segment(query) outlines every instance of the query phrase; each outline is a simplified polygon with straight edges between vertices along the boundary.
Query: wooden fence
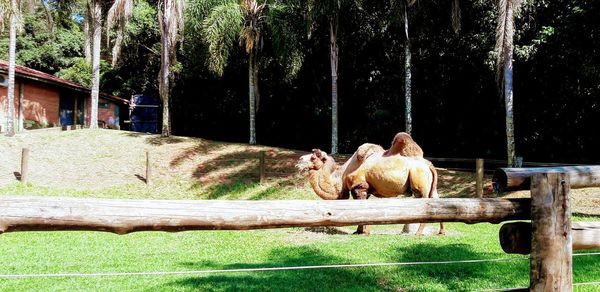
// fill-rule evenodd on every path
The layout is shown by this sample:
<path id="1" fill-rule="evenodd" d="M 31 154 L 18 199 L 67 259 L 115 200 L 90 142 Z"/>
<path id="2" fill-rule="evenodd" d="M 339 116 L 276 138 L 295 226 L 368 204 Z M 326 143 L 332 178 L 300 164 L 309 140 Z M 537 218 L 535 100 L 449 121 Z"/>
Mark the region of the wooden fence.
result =
<path id="1" fill-rule="evenodd" d="M 122 234 L 138 231 L 228 230 L 238 230 L 291 227 L 363 225 L 410 223 L 454 222 L 476 223 L 481 222 L 499 223 L 504 221 L 531 219 L 530 237 L 515 235 L 529 232 L 505 233 L 501 240 L 503 248 L 530 244 L 529 249 L 518 249 L 522 253 L 530 252 L 530 291 L 572 291 L 572 260 L 573 240 L 569 196 L 571 175 L 567 173 L 543 173 L 529 172 L 531 199 L 473 199 L 469 198 L 352 200 L 331 201 L 198 201 L 138 200 L 83 199 L 73 198 L 12 197 L 0 197 L 0 232 L 30 231 L 73 230 L 107 231 Z M 593 241 L 583 248 L 596 248 L 599 240 Z M 506 229 L 521 230 L 507 227 L 501 229 L 501 235 Z M 590 175 L 580 171 L 578 175 Z M 586 187 L 581 183 L 575 187 Z"/>

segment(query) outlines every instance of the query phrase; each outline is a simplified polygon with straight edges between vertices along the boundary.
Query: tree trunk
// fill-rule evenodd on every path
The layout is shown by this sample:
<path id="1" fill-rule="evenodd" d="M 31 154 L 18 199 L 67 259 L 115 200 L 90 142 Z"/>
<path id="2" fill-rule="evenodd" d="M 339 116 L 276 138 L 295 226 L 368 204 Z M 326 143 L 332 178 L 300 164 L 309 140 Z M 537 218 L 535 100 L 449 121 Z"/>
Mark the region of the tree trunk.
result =
<path id="1" fill-rule="evenodd" d="M 15 78 L 16 56 L 16 40 L 17 20 L 14 12 L 9 12 L 10 13 L 9 44 L 9 62 L 8 77 L 7 100 L 8 104 L 7 123 L 7 136 L 14 136 L 15 134 L 14 122 L 15 118 L 14 96 L 15 88 Z M 12 0 L 11 5 L 12 9 L 18 9 L 17 6 L 16 0 Z"/>
<path id="2" fill-rule="evenodd" d="M 507 146 L 507 158 L 509 166 L 515 166 L 516 154 L 515 150 L 514 129 L 513 104 L 513 94 L 512 81 L 513 71 L 512 60 L 513 50 L 511 45 L 511 47 L 506 54 L 506 59 L 504 71 L 504 80 L 505 78 L 504 87 L 505 102 L 506 114 L 506 124 Z"/>
<path id="3" fill-rule="evenodd" d="M 253 145 L 256 144 L 256 138 L 255 117 L 255 111 L 256 99 L 255 92 L 256 94 L 255 81 L 255 64 L 255 52 L 253 48 L 249 55 L 249 118 L 250 126 L 249 124 L 250 136 L 249 143 Z"/>
<path id="4" fill-rule="evenodd" d="M 403 16 L 404 20 L 405 40 L 405 62 L 404 66 L 405 72 L 405 130 L 408 134 L 412 134 L 412 112 L 411 89 L 411 56 L 410 43 L 408 31 L 409 23 L 408 25 L 407 3 L 405 3 Z"/>
<path id="5" fill-rule="evenodd" d="M 171 17 L 170 1 L 164 1 L 163 5 L 158 14 L 159 20 L 159 24 L 161 27 L 161 66 L 159 74 L 159 93 L 163 106 L 163 112 L 161 136 L 164 137 L 169 137 L 171 134 L 169 104 L 170 80 L 171 52 L 172 45 L 170 36 L 168 35 L 169 29 L 168 31 L 169 22 L 172 21 Z"/>
<path id="6" fill-rule="evenodd" d="M 93 36 L 93 44 L 92 67 L 92 80 L 91 99 L 90 128 L 94 129 L 98 127 L 98 101 L 99 97 L 100 75 L 100 54 L 101 44 L 102 22 L 102 9 L 100 1 L 94 1 L 93 6 L 94 11 L 91 13 L 93 18 L 92 22 Z"/>
<path id="7" fill-rule="evenodd" d="M 330 53 L 331 75 L 331 83 L 332 89 L 331 93 L 332 101 L 332 111 L 331 116 L 332 120 L 331 145 L 331 154 L 335 154 L 338 153 L 338 92 L 337 88 L 338 68 L 338 60 L 339 48 L 337 42 L 338 20 L 338 16 L 333 16 L 330 20 Z"/>
<path id="8" fill-rule="evenodd" d="M 90 33 L 90 21 L 89 19 L 85 19 L 84 24 L 84 35 L 85 39 L 84 48 L 84 52 L 86 63 L 91 66 L 92 60 Z"/>

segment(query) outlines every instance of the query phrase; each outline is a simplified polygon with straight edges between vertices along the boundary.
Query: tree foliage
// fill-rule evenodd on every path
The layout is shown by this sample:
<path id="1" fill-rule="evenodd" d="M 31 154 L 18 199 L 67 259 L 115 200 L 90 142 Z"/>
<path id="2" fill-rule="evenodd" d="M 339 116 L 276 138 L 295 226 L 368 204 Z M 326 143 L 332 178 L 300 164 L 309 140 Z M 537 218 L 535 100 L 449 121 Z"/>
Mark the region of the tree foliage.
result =
<path id="1" fill-rule="evenodd" d="M 453 1 L 417 1 L 410 11 L 413 80 L 412 84 L 414 137 L 428 156 L 505 158 L 504 106 L 496 84 L 496 56 L 497 0 Z M 593 135 L 593 129 L 600 121 L 600 55 L 597 51 L 600 46 L 600 2 L 584 0 L 524 1 L 515 19 L 514 44 L 515 137 L 517 148 L 526 161 L 600 162 L 600 140 Z M 263 144 L 305 149 L 318 148 L 328 149 L 330 144 L 330 108 L 329 27 L 323 17 L 309 26 L 307 7 L 309 0 L 268 1 L 271 18 L 266 18 L 261 55 L 261 108 L 256 125 Z M 191 135 L 227 141 L 247 142 L 248 56 L 238 40 L 243 22 L 240 11 L 226 8 L 240 3 L 232 0 L 191 1 L 186 13 L 185 43 L 177 53 L 181 71 L 172 91 L 173 132 L 177 135 Z M 361 0 L 359 5 L 350 5 L 338 16 L 343 33 L 339 35 L 340 56 L 339 63 L 340 78 L 339 124 L 340 152 L 352 152 L 359 144 L 367 141 L 387 145 L 390 139 L 404 125 L 403 90 L 404 30 L 390 1 Z M 155 1 L 138 0 L 124 39 L 121 61 L 103 76 L 102 90 L 124 96 L 140 92 L 158 95 L 157 77 L 160 65 Z M 25 30 L 18 40 L 18 47 L 28 52 L 18 57 L 18 63 L 53 73 L 72 66 L 83 56 L 83 23 L 75 21 L 65 27 L 63 38 L 58 24 L 55 39 L 43 36 L 44 12 L 39 10 L 32 32 L 27 32 L 28 12 L 25 17 Z M 212 42 L 202 33 L 204 21 L 209 18 L 224 34 L 210 36 Z M 460 34 L 455 33 L 450 15 L 456 2 L 460 8 Z M 43 50 L 39 47 L 55 41 L 57 48 Z M 5 54 L 5 37 L 0 39 L 1 54 Z M 335 4 L 337 1 L 314 1 L 319 4 Z M 212 58 L 212 52 L 222 52 L 219 58 Z M 273 26 L 269 21 L 276 21 L 285 25 Z M 285 5 L 286 9 L 277 10 L 278 5 Z"/>

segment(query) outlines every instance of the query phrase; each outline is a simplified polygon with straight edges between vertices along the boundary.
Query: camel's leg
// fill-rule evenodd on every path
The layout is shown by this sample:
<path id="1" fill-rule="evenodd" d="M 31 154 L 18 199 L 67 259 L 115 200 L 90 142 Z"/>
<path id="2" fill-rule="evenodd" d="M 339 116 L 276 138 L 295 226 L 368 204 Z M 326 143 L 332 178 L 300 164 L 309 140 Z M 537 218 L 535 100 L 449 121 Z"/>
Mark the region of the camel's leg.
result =
<path id="1" fill-rule="evenodd" d="M 420 223 L 419 227 L 415 234 L 417 236 L 423 235 L 422 234 L 422 233 L 426 224 L 424 223 Z"/>
<path id="2" fill-rule="evenodd" d="M 364 183 L 352 189 L 352 193 L 353 199 L 365 200 L 369 198 L 368 191 L 368 184 Z M 357 231 L 353 234 L 357 234 L 370 235 L 370 226 L 368 225 L 360 225 L 357 227 Z"/>
<path id="3" fill-rule="evenodd" d="M 432 185 L 432 176 L 431 172 L 428 168 L 426 169 L 411 169 L 409 172 L 409 180 L 411 189 L 415 198 L 429 198 Z M 416 236 L 420 236 L 423 232 L 426 224 L 424 223 L 420 223 L 419 227 L 415 234 Z"/>
<path id="4" fill-rule="evenodd" d="M 446 233 L 445 229 L 444 224 L 443 222 L 440 222 L 440 228 L 438 234 L 439 235 L 445 235 Z"/>

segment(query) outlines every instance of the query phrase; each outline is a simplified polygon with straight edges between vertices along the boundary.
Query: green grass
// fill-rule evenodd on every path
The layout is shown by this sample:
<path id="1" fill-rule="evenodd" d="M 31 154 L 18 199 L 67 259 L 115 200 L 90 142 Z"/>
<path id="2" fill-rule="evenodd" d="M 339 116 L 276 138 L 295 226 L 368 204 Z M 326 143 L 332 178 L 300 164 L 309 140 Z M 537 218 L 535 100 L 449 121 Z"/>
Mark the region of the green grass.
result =
<path id="1" fill-rule="evenodd" d="M 261 200 L 266 199 L 270 200 L 287 199 L 315 199 L 316 197 L 308 187 L 298 187 L 273 180 L 262 184 L 251 180 L 241 181 L 219 184 L 212 183 L 206 186 L 196 183 L 191 184 L 189 180 L 176 177 L 167 181 L 154 181 L 150 187 L 142 183 L 137 183 L 94 189 L 59 188 L 40 186 L 31 183 L 25 184 L 17 182 L 0 187 L 0 195 L 54 196 L 83 197 L 108 198 L 143 199 L 216 199 L 239 200 Z"/>
<path id="2" fill-rule="evenodd" d="M 442 237 L 436 236 L 421 237 L 379 234 L 368 237 L 349 235 L 328 235 L 297 229 L 263 230 L 238 232 L 232 231 L 215 231 L 172 233 L 144 232 L 121 236 L 106 233 L 82 232 L 29 232 L 0 235 L 0 274 L 133 272 L 152 271 L 176 271 L 360 263 L 393 262 L 437 261 L 515 257 L 502 253 L 497 238 L 498 225 L 486 224 L 469 225 L 463 224 L 448 224 L 452 235 Z M 1 291 L 79 290 L 103 290 L 190 291 L 194 290 L 225 291 L 233 290 L 310 291 L 320 290 L 373 291 L 387 290 L 424 291 L 465 291 L 528 286 L 529 261 L 522 261 L 390 267 L 347 268 L 339 269 L 255 272 L 184 276 L 149 276 L 70 278 L 1 279 L 0 286 Z M 574 258 L 574 272 L 575 282 L 597 281 L 600 277 L 600 261 L 597 256 Z M 375 231 L 382 232 L 396 230 L 401 226 L 378 226 Z M 598 286 L 586 286 L 586 291 L 598 290 Z"/>
<path id="3" fill-rule="evenodd" d="M 141 232 L 122 236 L 98 232 L 31 232 L 0 234 L 0 274 L 77 273 L 176 271 L 361 263 L 437 261 L 507 258 L 516 257 L 502 252 L 497 238 L 500 225 L 448 223 L 449 234 L 445 236 L 425 236 L 421 237 L 398 235 L 401 225 L 374 226 L 373 235 L 368 237 L 352 235 L 354 226 L 328 230 L 335 235 L 300 228 L 244 231 L 193 231 L 177 233 Z M 224 273 L 199 275 L 106 277 L 82 278 L 71 277 L 10 279 L 0 278 L 0 291 L 237 291 L 241 290 L 268 291 L 471 291 L 529 286 L 529 261 L 521 260 L 506 262 L 464 263 L 441 265 L 345 268 L 313 270 Z M 93 190 L 57 189 L 16 183 L 0 189 L 0 195 L 31 195 L 121 198 L 200 199 L 315 199 L 306 189 L 267 183 L 261 184 L 239 181 L 209 189 L 174 180 L 167 182 L 158 182 L 150 187 L 137 184 Z M 600 256 L 574 257 L 574 282 L 600 281 Z M 580 286 L 576 291 L 600 291 L 600 286 Z M 597 217 L 576 217 L 575 220 L 597 220 Z M 433 223 L 427 228 L 438 228 Z"/>

